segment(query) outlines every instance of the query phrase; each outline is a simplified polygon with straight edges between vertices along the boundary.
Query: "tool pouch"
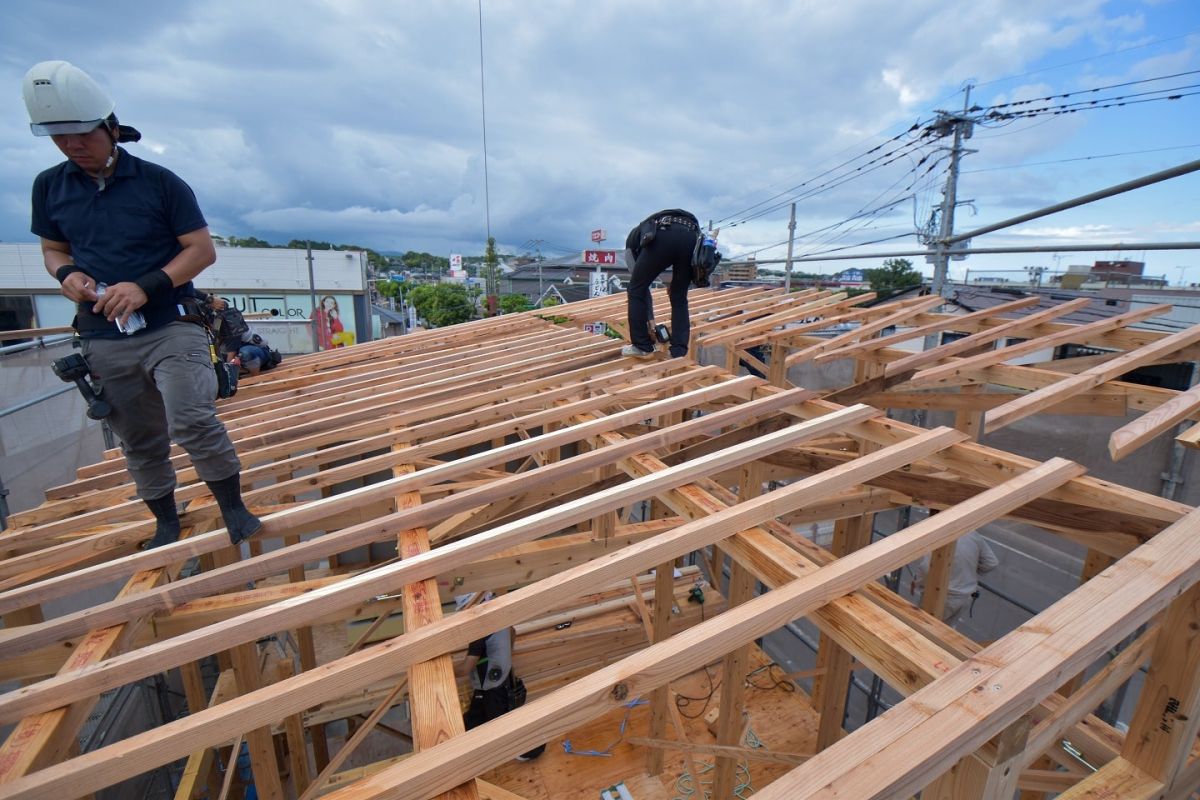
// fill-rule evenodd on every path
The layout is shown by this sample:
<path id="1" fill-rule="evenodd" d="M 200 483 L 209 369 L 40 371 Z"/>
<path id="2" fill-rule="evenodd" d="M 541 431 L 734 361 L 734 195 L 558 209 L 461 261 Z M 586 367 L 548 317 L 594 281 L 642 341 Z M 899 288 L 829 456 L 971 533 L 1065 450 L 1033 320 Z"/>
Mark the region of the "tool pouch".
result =
<path id="1" fill-rule="evenodd" d="M 510 672 L 510 678 L 506 685 L 506 689 L 509 711 L 522 706 L 526 702 L 527 696 L 527 690 L 522 680 Z"/>
<path id="2" fill-rule="evenodd" d="M 642 221 L 639 226 L 639 248 L 644 249 L 650 245 L 655 239 L 658 229 L 657 221 L 653 219 Z"/>
<path id="3" fill-rule="evenodd" d="M 238 386 L 238 368 L 236 365 L 218 360 L 214 364 L 214 368 L 217 376 L 218 390 L 218 397 L 223 399 L 232 397 L 236 394 Z"/>
<path id="4" fill-rule="evenodd" d="M 710 276 L 716 269 L 721 259 L 720 254 L 713 239 L 703 235 L 698 237 L 693 251 L 692 262 L 693 282 L 695 286 L 703 288 L 710 286 Z"/>

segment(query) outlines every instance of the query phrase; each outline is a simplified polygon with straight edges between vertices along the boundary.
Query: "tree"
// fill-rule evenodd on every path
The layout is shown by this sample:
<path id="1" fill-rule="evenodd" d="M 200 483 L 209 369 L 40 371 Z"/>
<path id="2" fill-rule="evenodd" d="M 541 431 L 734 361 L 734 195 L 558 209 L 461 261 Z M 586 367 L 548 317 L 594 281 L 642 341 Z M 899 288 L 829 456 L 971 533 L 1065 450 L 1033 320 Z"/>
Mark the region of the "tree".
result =
<path id="1" fill-rule="evenodd" d="M 503 313 L 517 313 L 531 310 L 532 306 L 526 297 L 520 294 L 507 294 L 500 297 L 499 304 L 500 308 Z"/>
<path id="2" fill-rule="evenodd" d="M 486 282 L 487 292 L 490 296 L 498 293 L 497 268 L 498 261 L 495 243 L 495 237 L 488 237 L 486 247 L 484 261 L 487 270 L 486 275 Z"/>
<path id="3" fill-rule="evenodd" d="M 923 276 L 919 271 L 913 268 L 912 262 L 903 258 L 892 258 L 884 261 L 881 268 L 865 270 L 866 276 L 872 291 L 893 293 L 923 283 Z"/>
<path id="4" fill-rule="evenodd" d="M 253 236 L 244 238 L 235 236 L 228 236 L 226 242 L 232 247 L 255 248 L 273 248 L 272 244 L 266 241 Z"/>
<path id="5" fill-rule="evenodd" d="M 380 296 L 390 298 L 398 298 L 403 296 L 404 292 L 405 283 L 401 281 L 389 280 L 376 281 L 376 290 Z"/>
<path id="6" fill-rule="evenodd" d="M 409 297 L 419 316 L 425 319 L 431 326 L 442 327 L 467 321 L 472 318 L 474 309 L 464 285 L 451 283 L 417 285 L 409 291 Z"/>

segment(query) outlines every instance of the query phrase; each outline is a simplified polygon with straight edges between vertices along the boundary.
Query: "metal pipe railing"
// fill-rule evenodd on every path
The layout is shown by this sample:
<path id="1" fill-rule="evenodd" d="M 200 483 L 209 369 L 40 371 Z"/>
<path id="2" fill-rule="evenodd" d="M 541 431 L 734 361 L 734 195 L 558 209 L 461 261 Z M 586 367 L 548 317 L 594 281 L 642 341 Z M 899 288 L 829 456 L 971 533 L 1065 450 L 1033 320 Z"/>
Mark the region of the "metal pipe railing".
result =
<path id="1" fill-rule="evenodd" d="M 38 337 L 32 341 L 0 347 L 0 355 L 5 355 L 20 352 L 26 350 L 55 345 L 68 342 L 74 338 L 74 334 L 56 334 L 58 335 Z"/>
<path id="2" fill-rule="evenodd" d="M 0 418 L 2 418 L 73 390 L 76 388 L 73 384 L 68 384 L 53 391 L 30 399 L 13 406 L 4 409 L 0 409 Z"/>

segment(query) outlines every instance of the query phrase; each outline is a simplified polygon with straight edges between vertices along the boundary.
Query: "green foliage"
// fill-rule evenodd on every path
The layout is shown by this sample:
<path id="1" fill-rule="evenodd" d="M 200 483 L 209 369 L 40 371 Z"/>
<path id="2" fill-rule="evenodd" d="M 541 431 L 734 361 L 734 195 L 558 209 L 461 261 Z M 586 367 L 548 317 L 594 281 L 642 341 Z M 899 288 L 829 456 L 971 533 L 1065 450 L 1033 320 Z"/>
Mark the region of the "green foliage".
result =
<path id="1" fill-rule="evenodd" d="M 542 308 L 555 306 L 560 304 L 559 299 L 555 295 L 549 294 L 542 299 L 541 306 Z"/>
<path id="2" fill-rule="evenodd" d="M 532 306 L 528 300 L 524 295 L 516 294 L 507 294 L 500 297 L 499 302 L 499 306 L 502 312 L 507 314 L 512 313 L 518 313 L 530 310 Z"/>
<path id="3" fill-rule="evenodd" d="M 376 290 L 381 296 L 389 298 L 399 298 L 404 296 L 405 283 L 401 281 L 387 280 L 376 281 Z"/>
<path id="4" fill-rule="evenodd" d="M 435 327 L 442 327 L 468 321 L 473 317 L 474 306 L 468 297 L 467 288 L 462 284 L 450 283 L 423 284 L 414 287 L 407 293 L 419 316 Z"/>
<path id="5" fill-rule="evenodd" d="M 400 263 L 408 270 L 416 274 L 428 274 L 435 276 L 447 273 L 449 269 L 449 259 L 445 257 L 440 257 L 425 252 L 407 251 L 400 258 Z"/>
<path id="6" fill-rule="evenodd" d="M 249 237 L 243 237 L 229 236 L 224 240 L 232 247 L 257 248 L 270 248 L 275 247 L 271 243 L 253 236 Z"/>
<path id="7" fill-rule="evenodd" d="M 894 292 L 921 284 L 923 280 L 923 276 L 918 270 L 914 269 L 911 261 L 903 258 L 892 258 L 884 261 L 881 268 L 864 270 L 871 289 L 876 292 Z"/>

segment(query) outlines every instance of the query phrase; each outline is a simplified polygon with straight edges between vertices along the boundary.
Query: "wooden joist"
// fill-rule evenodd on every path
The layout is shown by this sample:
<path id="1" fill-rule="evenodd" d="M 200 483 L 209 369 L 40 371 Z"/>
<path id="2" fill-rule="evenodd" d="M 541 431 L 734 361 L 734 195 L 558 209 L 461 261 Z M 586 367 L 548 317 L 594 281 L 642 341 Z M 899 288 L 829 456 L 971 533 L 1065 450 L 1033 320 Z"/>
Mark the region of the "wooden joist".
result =
<path id="1" fill-rule="evenodd" d="M 1006 800 L 1015 788 L 1068 793 L 1138 785 L 1175 800 L 1200 769 L 1189 748 L 1200 715 L 1192 661 L 1163 644 L 1194 628 L 1195 605 L 1178 600 L 1152 629 L 1072 694 L 1053 691 L 1091 655 L 1196 583 L 1190 544 L 1170 563 L 1161 553 L 1193 520 L 1191 507 L 1087 477 L 1067 461 L 1042 464 L 967 441 L 975 417 L 1020 399 L 996 391 L 1060 391 L 1063 380 L 1096 381 L 1054 408 L 1085 414 L 1145 411 L 1125 450 L 1200 412 L 1188 396 L 1113 380 L 1117 368 L 1200 355 L 1199 342 L 1126 327 L 1154 309 L 1076 327 L 1055 321 L 1074 305 L 1013 319 L 1033 298 L 966 315 L 932 313 L 937 297 L 871 307 L 829 291 L 735 290 L 693 293 L 693 345 L 725 347 L 731 369 L 741 357 L 784 387 L 787 361 L 857 359 L 853 390 L 881 407 L 938 407 L 956 412 L 961 431 L 915 429 L 866 406 L 847 408 L 804 389 L 786 391 L 686 359 L 622 360 L 618 342 L 576 330 L 587 321 L 624 322 L 624 297 L 609 297 L 297 358 L 251 381 L 221 410 L 244 464 L 245 497 L 268 521 L 246 561 L 209 563 L 225 544 L 219 530 L 156 551 L 132 552 L 150 529 L 116 451 L 15 518 L 18 527 L 0 538 L 0 642 L 8 676 L 41 679 L 0 696 L 0 719 L 22 726 L 174 665 L 184 668 L 191 715 L 74 758 L 44 739 L 22 745 L 34 770 L 0 783 L 0 799 L 87 794 L 191 755 L 190 787 L 200 781 L 205 751 L 243 739 L 252 743 L 254 767 L 295 776 L 263 790 L 345 798 L 467 796 L 511 798 L 477 776 L 515 755 L 621 703 L 617 695 L 658 693 L 666 702 L 645 747 L 655 752 L 717 758 L 717 785 L 730 785 L 734 758 L 793 766 L 800 756 L 746 752 L 740 738 L 739 658 L 748 642 L 801 615 L 816 623 L 834 656 L 820 672 L 827 750 L 797 768 L 821 773 L 838 752 L 830 791 L 864 797 L 894 789 Z M 933 549 L 948 554 L 957 535 L 1005 514 L 1085 543 L 1097 558 L 1116 562 L 1062 601 L 1068 609 L 983 649 L 874 582 L 876 576 Z M 469 642 L 511 624 L 524 644 L 516 659 L 535 699 L 497 721 L 464 733 L 446 667 Z M 373 722 L 404 697 L 411 702 L 419 753 L 367 769 L 341 772 L 319 727 L 351 715 Z M 689 742 L 668 698 L 672 678 L 722 658 L 728 676 L 716 746 Z M 869 669 L 911 700 L 836 744 L 838 687 L 850 667 Z M 88 588 L 199 557 L 200 573 L 42 622 L 37 609 Z M 1151 672 L 1135 735 L 1126 740 L 1087 711 L 1147 661 Z M 860 550 L 848 544 L 860 516 L 915 500 L 942 513 Z M 1040 348 L 1032 343 L 976 354 L 1011 336 L 1118 350 L 1067 369 L 1001 363 Z M 694 566 L 672 581 L 672 562 L 692 554 L 714 571 L 731 558 L 734 603 L 697 606 L 685 600 Z M 232 650 L 244 693 L 207 709 L 194 664 Z M 174 452 L 187 524 L 207 525 L 218 518 L 184 453 Z M 300 665 L 272 663 L 256 689 L 255 639 L 294 630 L 301 645 Z M 116 626 L 129 633 L 109 657 L 92 664 L 70 652 L 79 640 Z M 836 559 L 788 526 L 838 520 L 844 546 Z M 439 619 L 438 604 L 461 591 L 511 587 L 490 603 Z M 915 356 L 892 345 L 947 329 L 969 336 Z M 336 624 L 346 639 L 318 667 L 309 630 Z M 1179 701 L 1167 733 L 1145 735 L 1163 695 Z M 1064 735 L 1102 770 L 1087 780 L 1057 744 Z M 968 691 L 973 667 L 1003 679 L 995 698 Z M 910 732 L 891 742 L 862 734 L 896 719 Z M 309 733 L 324 787 L 307 789 Z M 932 754 L 908 759 L 902 739 L 918 739 Z M 854 327 L 829 339 L 812 335 L 836 323 Z M 925 386 L 966 387 L 952 395 L 913 391 Z M 868 338 L 894 323 L 909 327 L 883 339 Z M 771 346 L 765 362 L 745 354 L 759 344 Z"/>

